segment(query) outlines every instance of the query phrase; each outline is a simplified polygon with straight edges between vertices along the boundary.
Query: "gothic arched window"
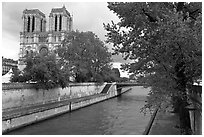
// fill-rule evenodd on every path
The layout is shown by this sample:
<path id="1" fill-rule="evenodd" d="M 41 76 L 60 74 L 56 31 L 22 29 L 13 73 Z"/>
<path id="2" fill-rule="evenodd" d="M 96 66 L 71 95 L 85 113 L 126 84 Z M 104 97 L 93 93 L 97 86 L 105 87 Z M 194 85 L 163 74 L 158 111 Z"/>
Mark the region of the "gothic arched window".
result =
<path id="1" fill-rule="evenodd" d="M 43 29 L 43 19 L 41 19 L 40 30 L 42 33 Z"/>
<path id="2" fill-rule="evenodd" d="M 57 14 L 55 17 L 55 31 L 57 31 Z"/>
<path id="3" fill-rule="evenodd" d="M 32 24 L 32 33 L 34 31 L 35 27 L 35 17 L 33 15 Z"/>
<path id="4" fill-rule="evenodd" d="M 28 55 L 29 53 L 29 51 L 27 49 L 25 53 L 27 53 L 24 55 Z"/>
<path id="5" fill-rule="evenodd" d="M 28 15 L 28 21 L 27 28 L 27 32 L 30 32 L 30 17 Z"/>
<path id="6" fill-rule="evenodd" d="M 62 25 L 62 16 L 60 14 L 59 21 L 59 31 L 61 31 Z"/>

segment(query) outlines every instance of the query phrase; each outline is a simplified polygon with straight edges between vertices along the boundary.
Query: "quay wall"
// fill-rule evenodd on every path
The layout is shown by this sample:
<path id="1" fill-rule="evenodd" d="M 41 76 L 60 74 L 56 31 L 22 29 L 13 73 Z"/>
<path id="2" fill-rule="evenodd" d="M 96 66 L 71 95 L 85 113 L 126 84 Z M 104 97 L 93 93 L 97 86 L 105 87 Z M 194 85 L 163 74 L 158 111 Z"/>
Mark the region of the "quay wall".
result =
<path id="1" fill-rule="evenodd" d="M 74 92 L 73 96 L 69 97 L 74 101 L 69 101 L 69 99 L 67 100 L 68 102 L 58 106 L 47 109 L 45 108 L 40 109 L 36 111 L 31 110 L 27 110 L 27 114 L 21 114 L 8 116 L 6 118 L 2 117 L 2 132 L 3 134 L 18 128 L 32 124 L 49 118 L 54 117 L 61 114 L 66 113 L 94 104 L 117 96 L 130 90 L 132 89 L 129 87 L 122 88 L 119 90 L 117 90 L 116 85 L 117 84 L 113 83 L 105 94 L 101 94 L 101 92 L 105 86 L 107 84 L 105 83 L 101 85 L 94 86 L 93 82 L 92 84 L 83 84 L 84 86 L 81 85 L 68 87 L 68 89 L 70 88 L 71 90 L 60 90 L 58 89 L 56 94 L 53 89 L 51 92 L 54 92 L 55 95 L 51 96 L 50 93 L 46 93 L 50 91 L 45 91 L 44 95 L 48 96 L 47 101 L 50 99 L 53 100 L 53 99 L 64 98 L 65 95 L 70 95 L 69 92 Z M 31 98 L 30 96 L 35 96 L 43 95 L 43 93 L 39 94 L 34 92 L 41 92 L 40 90 L 38 91 L 26 89 L 27 90 L 21 90 L 19 91 L 23 93 L 19 93 L 16 90 L 15 96 L 17 93 L 20 94 L 16 97 L 13 95 L 11 96 L 15 98 L 16 99 L 9 99 L 13 102 L 19 98 L 21 98 L 22 94 L 28 98 L 27 100 L 29 100 L 27 104 L 31 103 L 31 101 L 34 97 Z M 84 96 L 84 99 L 80 100 L 80 96 L 81 97 Z M 35 98 L 41 102 L 42 99 L 39 99 Z M 14 106 L 11 102 L 10 106 Z M 25 92 L 28 91 L 27 95 L 24 92 Z M 57 100 L 56 103 L 61 101 Z M 6 92 L 10 92 L 8 91 L 3 91 Z M 79 87 L 78 89 L 75 87 Z M 86 94 L 83 92 L 87 92 Z M 32 95 L 28 95 L 29 93 Z M 8 104 L 7 109 L 9 106 Z M 78 98 L 79 100 L 76 99 Z"/>
<path id="2" fill-rule="evenodd" d="M 189 97 L 190 97 L 189 99 L 189 103 L 190 105 L 188 107 L 190 116 L 190 120 L 192 133 L 194 135 L 202 135 L 202 86 L 197 85 L 193 85 L 192 87 L 188 89 Z"/>
<path id="3" fill-rule="evenodd" d="M 14 86 L 6 84 L 7 85 L 2 84 L 2 109 L 10 109 L 19 107 L 23 107 L 31 105 L 40 104 L 46 104 L 46 103 L 58 101 L 68 99 L 83 97 L 92 95 L 100 93 L 106 84 L 107 83 L 99 84 L 101 85 L 94 83 L 77 83 L 75 84 L 71 84 L 67 87 L 63 89 L 61 88 L 56 88 L 47 90 L 31 88 L 30 89 L 29 84 L 25 84 L 25 85 L 18 84 Z"/>

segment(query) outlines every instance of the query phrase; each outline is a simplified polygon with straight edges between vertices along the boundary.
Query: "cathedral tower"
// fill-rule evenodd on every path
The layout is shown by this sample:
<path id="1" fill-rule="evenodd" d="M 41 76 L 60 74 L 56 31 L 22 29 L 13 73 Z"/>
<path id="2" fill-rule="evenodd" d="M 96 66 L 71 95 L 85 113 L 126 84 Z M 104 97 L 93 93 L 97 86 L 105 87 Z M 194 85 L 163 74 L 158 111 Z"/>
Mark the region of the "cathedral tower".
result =
<path id="1" fill-rule="evenodd" d="M 44 13 L 37 9 L 29 9 L 31 10 L 25 9 L 23 12 L 23 17 L 22 15 L 23 23 L 23 29 L 21 33 L 20 31 L 20 42 L 19 63 L 19 69 L 22 70 L 25 66 L 24 60 L 26 55 L 31 54 L 42 54 L 46 55 L 49 52 L 54 52 L 64 39 L 66 34 L 73 30 L 72 17 L 70 14 L 66 9 L 64 5 L 62 8 L 53 8 L 49 16 L 49 30 L 46 30 L 46 17 Z"/>
<path id="2" fill-rule="evenodd" d="M 66 34 L 72 31 L 72 18 L 70 14 L 66 9 L 64 5 L 62 8 L 53 8 L 49 16 L 49 35 L 48 33 L 49 41 L 49 47 L 53 49 L 51 50 L 55 50 L 60 43 L 64 40 Z"/>
<path id="3" fill-rule="evenodd" d="M 70 14 L 66 9 L 64 5 L 62 8 L 54 8 L 52 9 L 50 14 L 49 17 L 49 31 L 56 31 L 54 32 L 61 31 L 68 31 L 68 32 L 72 30 L 72 18 Z"/>

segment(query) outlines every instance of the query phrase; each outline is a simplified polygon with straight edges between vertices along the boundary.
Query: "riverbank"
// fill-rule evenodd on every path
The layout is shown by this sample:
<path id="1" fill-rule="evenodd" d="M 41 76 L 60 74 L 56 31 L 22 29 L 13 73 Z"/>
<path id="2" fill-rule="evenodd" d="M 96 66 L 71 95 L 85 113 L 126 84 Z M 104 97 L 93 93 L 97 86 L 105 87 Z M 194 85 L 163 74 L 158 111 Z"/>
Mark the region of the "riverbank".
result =
<path id="1" fill-rule="evenodd" d="M 43 104 L 39 104 L 26 107 L 13 109 L 9 110 L 4 110 L 2 114 L 2 132 L 5 133 L 15 129 L 18 128 L 47 119 L 64 113 L 70 112 L 77 109 L 103 101 L 119 95 L 116 91 L 110 90 L 110 91 L 104 94 L 103 93 L 77 98 L 65 100 Z M 130 90 L 132 88 L 129 88 L 125 90 L 120 90 L 120 94 L 121 94 Z"/>
<path id="2" fill-rule="evenodd" d="M 144 132 L 145 128 L 149 122 L 151 115 L 148 111 L 145 115 L 139 111 L 145 105 L 146 97 L 148 93 L 149 89 L 144 88 L 141 86 L 133 86 L 131 90 L 119 96 L 91 105 L 70 113 L 65 113 L 59 116 L 54 117 L 44 121 L 21 128 L 15 130 L 10 132 L 6 133 L 6 135 L 140 135 Z"/>

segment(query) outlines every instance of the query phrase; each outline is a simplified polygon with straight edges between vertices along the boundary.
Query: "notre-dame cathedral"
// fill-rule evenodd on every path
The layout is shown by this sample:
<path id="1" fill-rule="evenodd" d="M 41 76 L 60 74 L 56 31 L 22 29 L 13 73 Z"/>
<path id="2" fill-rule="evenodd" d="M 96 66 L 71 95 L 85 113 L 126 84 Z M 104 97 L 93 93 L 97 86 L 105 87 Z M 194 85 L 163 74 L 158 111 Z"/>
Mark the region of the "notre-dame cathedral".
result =
<path id="1" fill-rule="evenodd" d="M 20 44 L 19 63 L 19 69 L 21 70 L 23 66 L 25 66 L 23 61 L 25 56 L 25 55 L 34 53 L 41 54 L 46 54 L 49 52 L 54 52 L 58 45 L 60 45 L 66 34 L 73 30 L 73 18 L 70 14 L 66 9 L 64 5 L 62 8 L 53 8 L 49 16 L 49 28 L 47 31 L 46 27 L 46 23 L 47 23 L 45 14 L 40 11 L 41 10 L 35 9 L 25 9 L 23 12 L 23 17 L 22 15 L 23 23 L 23 29 L 21 33 L 20 31 Z"/>

